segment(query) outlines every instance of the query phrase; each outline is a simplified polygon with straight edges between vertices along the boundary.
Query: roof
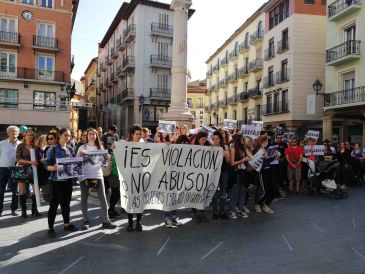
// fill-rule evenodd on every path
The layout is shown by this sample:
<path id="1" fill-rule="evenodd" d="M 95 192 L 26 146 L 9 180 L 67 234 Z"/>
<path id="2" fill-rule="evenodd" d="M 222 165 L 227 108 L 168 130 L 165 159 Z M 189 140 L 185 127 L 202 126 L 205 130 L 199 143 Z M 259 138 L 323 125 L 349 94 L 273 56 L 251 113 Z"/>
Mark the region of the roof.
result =
<path id="1" fill-rule="evenodd" d="M 258 17 L 262 14 L 264 7 L 271 1 L 269 1 L 265 3 L 251 16 L 231 35 L 223 44 L 222 46 L 218 48 L 214 54 L 210 56 L 206 62 L 206 64 L 208 63 L 218 55 L 227 45 L 231 42 L 241 33 Z"/>
<path id="2" fill-rule="evenodd" d="M 96 63 L 98 61 L 98 57 L 96 57 L 92 59 L 91 60 L 84 73 L 85 76 L 87 73 L 87 72 L 93 63 Z"/>
<path id="3" fill-rule="evenodd" d="M 159 1 L 143 0 L 131 0 L 131 2 L 130 3 L 124 2 L 118 12 L 111 24 L 103 39 L 102 40 L 99 45 L 100 48 L 104 48 L 107 43 L 117 27 L 121 21 L 122 20 L 128 20 L 130 16 L 139 4 L 167 10 L 171 10 L 171 8 L 170 4 L 158 2 Z M 195 9 L 189 9 L 188 14 L 189 18 L 195 13 Z"/>
<path id="4" fill-rule="evenodd" d="M 198 80 L 188 83 L 187 89 L 187 93 L 194 93 L 205 94 L 207 90 L 206 82 L 205 80 L 199 81 L 201 80 Z"/>

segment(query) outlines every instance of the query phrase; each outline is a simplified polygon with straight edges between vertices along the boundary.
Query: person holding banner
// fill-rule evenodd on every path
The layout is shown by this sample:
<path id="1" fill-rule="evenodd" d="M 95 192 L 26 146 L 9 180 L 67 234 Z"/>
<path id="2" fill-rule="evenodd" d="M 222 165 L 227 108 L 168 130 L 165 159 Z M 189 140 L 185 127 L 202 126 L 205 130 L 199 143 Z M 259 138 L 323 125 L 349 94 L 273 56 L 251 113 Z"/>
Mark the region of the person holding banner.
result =
<path id="1" fill-rule="evenodd" d="M 47 151 L 47 156 L 46 160 L 44 164 L 47 170 L 51 173 L 49 178 L 51 186 L 52 191 L 49 210 L 48 213 L 48 224 L 49 228 L 48 232 L 49 236 L 55 236 L 54 224 L 57 212 L 57 209 L 60 204 L 61 210 L 64 223 L 64 230 L 70 232 L 77 231 L 77 229 L 70 221 L 70 204 L 72 196 L 73 184 L 73 179 L 61 180 L 57 178 L 57 171 L 58 167 L 56 163 L 56 159 L 66 158 L 70 158 L 75 157 L 75 153 L 72 147 L 67 145 L 71 137 L 71 131 L 67 128 L 62 128 L 59 132 L 59 139 L 57 144 L 52 148 Z"/>
<path id="2" fill-rule="evenodd" d="M 35 148 L 35 135 L 33 131 L 27 130 L 24 137 L 23 142 L 17 147 L 16 154 L 17 167 L 15 169 L 15 178 L 18 182 L 19 192 L 19 198 L 22 211 L 22 217 L 25 218 L 27 217 L 26 194 L 26 186 L 29 182 L 32 186 L 33 193 L 32 194 L 32 207 L 31 211 L 33 216 L 37 217 L 41 216 L 37 209 L 34 185 L 33 178 L 32 166 L 38 166 L 38 160 L 32 161 L 31 159 L 30 150 Z"/>
<path id="3" fill-rule="evenodd" d="M 84 170 L 85 176 L 80 178 L 81 198 L 81 206 L 83 217 L 83 223 L 82 230 L 87 230 L 90 226 L 88 215 L 88 204 L 89 188 L 92 184 L 97 192 L 101 210 L 102 228 L 109 229 L 113 229 L 117 226 L 111 222 L 108 216 L 108 211 L 104 184 L 103 177 L 102 167 L 99 161 L 93 161 L 85 163 L 85 158 L 89 152 L 91 153 L 96 152 L 103 151 L 103 147 L 95 129 L 90 127 L 86 132 L 87 134 L 86 143 L 80 147 L 76 157 L 84 157 Z M 100 156 L 107 158 L 111 157 L 107 153 L 105 150 L 105 154 Z"/>

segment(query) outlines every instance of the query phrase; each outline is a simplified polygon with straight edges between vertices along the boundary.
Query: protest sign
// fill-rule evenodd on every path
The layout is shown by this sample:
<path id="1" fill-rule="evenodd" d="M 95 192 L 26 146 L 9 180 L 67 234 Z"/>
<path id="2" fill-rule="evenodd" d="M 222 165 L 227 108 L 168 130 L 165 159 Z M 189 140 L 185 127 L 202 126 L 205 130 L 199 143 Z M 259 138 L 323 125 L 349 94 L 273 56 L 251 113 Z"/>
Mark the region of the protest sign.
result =
<path id="1" fill-rule="evenodd" d="M 176 129 L 176 122 L 172 121 L 166 121 L 160 120 L 159 122 L 158 129 L 159 127 L 159 132 L 164 133 L 175 133 Z"/>
<path id="2" fill-rule="evenodd" d="M 286 132 L 288 133 L 284 133 L 283 136 L 283 141 L 287 141 L 292 139 L 294 137 L 294 133 L 290 132 Z"/>
<path id="3" fill-rule="evenodd" d="M 278 160 L 279 160 L 281 154 L 280 153 L 278 150 L 279 145 L 273 145 L 267 148 L 267 158 L 271 158 L 274 157 L 274 160 L 269 164 L 274 165 L 279 164 Z"/>
<path id="4" fill-rule="evenodd" d="M 305 156 L 313 155 L 317 156 L 324 155 L 324 145 L 313 145 L 315 146 L 306 145 L 305 147 L 304 145 Z"/>
<path id="5" fill-rule="evenodd" d="M 82 151 L 83 155 L 82 154 L 84 168 L 85 174 L 83 174 L 87 177 L 88 177 L 87 170 L 93 170 L 98 169 L 107 164 L 108 160 L 107 155 L 108 157 L 108 150 L 82 150 L 83 146 L 82 145 L 79 149 Z"/>
<path id="6" fill-rule="evenodd" d="M 252 125 L 260 129 L 260 132 L 263 128 L 263 121 L 252 121 Z"/>
<path id="7" fill-rule="evenodd" d="M 200 131 L 204 132 L 206 133 L 208 137 L 207 136 L 207 140 L 211 141 L 212 136 L 215 131 L 215 130 L 207 126 L 203 125 L 202 126 Z"/>
<path id="8" fill-rule="evenodd" d="M 250 165 L 255 171 L 260 172 L 265 158 L 266 151 L 264 149 L 260 149 L 253 157 L 253 158 L 249 163 Z"/>
<path id="9" fill-rule="evenodd" d="M 241 129 L 242 131 L 243 136 L 247 136 L 252 138 L 253 139 L 257 139 L 260 135 L 261 130 L 258 126 L 254 125 L 242 125 Z"/>
<path id="10" fill-rule="evenodd" d="M 83 158 L 81 157 L 74 157 L 70 158 L 60 158 L 56 159 L 57 169 L 57 180 L 65 180 L 73 178 L 76 178 L 84 176 L 83 162 Z"/>
<path id="11" fill-rule="evenodd" d="M 309 138 L 316 140 L 320 139 L 319 138 L 320 132 L 318 131 L 309 130 L 306 135 L 307 140 Z"/>
<path id="12" fill-rule="evenodd" d="M 228 129 L 233 129 L 237 128 L 237 120 L 224 119 L 224 127 L 226 127 Z"/>
<path id="13" fill-rule="evenodd" d="M 276 135 L 281 135 L 282 133 L 282 127 L 276 127 L 275 132 Z"/>
<path id="14" fill-rule="evenodd" d="M 223 150 L 219 148 L 200 146 L 168 144 L 134 143 L 125 143 L 117 142 L 114 152 L 119 173 L 119 177 L 121 185 L 121 205 L 129 213 L 141 213 L 146 209 L 153 209 L 166 211 L 170 211 L 183 208 L 194 208 L 202 210 L 208 206 L 218 186 L 223 156 Z"/>

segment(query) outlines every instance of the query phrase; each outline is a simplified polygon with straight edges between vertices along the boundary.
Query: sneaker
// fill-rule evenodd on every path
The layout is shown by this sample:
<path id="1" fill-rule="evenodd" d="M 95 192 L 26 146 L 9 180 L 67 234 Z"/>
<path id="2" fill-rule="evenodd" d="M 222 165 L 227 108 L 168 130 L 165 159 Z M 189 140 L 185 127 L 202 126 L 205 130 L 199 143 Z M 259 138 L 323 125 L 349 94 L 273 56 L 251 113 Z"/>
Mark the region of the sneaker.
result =
<path id="1" fill-rule="evenodd" d="M 139 223 L 137 223 L 135 229 L 137 232 L 142 232 L 143 228 L 142 230 L 142 225 Z"/>
<path id="2" fill-rule="evenodd" d="M 82 230 L 88 230 L 90 227 L 89 221 L 84 221 L 83 223 Z"/>
<path id="3" fill-rule="evenodd" d="M 165 218 L 165 227 L 168 228 L 172 228 L 173 227 L 172 220 L 169 218 Z"/>
<path id="4" fill-rule="evenodd" d="M 267 205 L 265 203 L 262 208 L 262 212 L 263 211 L 267 213 L 270 213 L 271 214 L 275 212 Z"/>
<path id="5" fill-rule="evenodd" d="M 203 212 L 201 215 L 200 213 L 200 216 L 201 222 L 206 223 L 208 223 L 210 221 Z"/>
<path id="6" fill-rule="evenodd" d="M 219 218 L 219 217 L 218 213 L 213 213 L 212 218 L 214 220 L 220 219 Z"/>
<path id="7" fill-rule="evenodd" d="M 237 219 L 237 216 L 235 212 L 233 211 L 231 211 L 230 214 L 230 218 L 233 219 Z"/>
<path id="8" fill-rule="evenodd" d="M 78 231 L 77 227 L 72 224 L 68 224 L 70 225 L 64 226 L 64 231 L 66 231 L 73 232 Z"/>
<path id="9" fill-rule="evenodd" d="M 115 229 L 116 227 L 116 225 L 109 220 L 110 221 L 104 222 L 102 224 L 102 228 L 105 229 Z"/>
<path id="10" fill-rule="evenodd" d="M 261 206 L 257 204 L 255 206 L 255 210 L 257 213 L 261 213 L 262 211 Z"/>
<path id="11" fill-rule="evenodd" d="M 223 212 L 223 213 L 220 214 L 220 218 L 224 220 L 228 220 L 229 218 L 227 214 Z"/>
<path id="12" fill-rule="evenodd" d="M 171 221 L 172 221 L 172 225 L 175 226 L 182 226 L 183 225 L 181 221 L 180 223 L 177 218 L 178 217 L 173 217 Z"/>
<path id="13" fill-rule="evenodd" d="M 202 220 L 201 219 L 200 215 L 199 215 L 196 213 L 194 213 L 192 219 L 195 223 L 201 223 Z"/>
<path id="14" fill-rule="evenodd" d="M 248 216 L 245 212 L 239 211 L 237 211 L 236 214 L 237 216 L 243 218 L 247 218 Z"/>
<path id="15" fill-rule="evenodd" d="M 243 208 L 244 213 L 249 214 L 250 212 L 250 211 L 245 205 Z"/>
<path id="16" fill-rule="evenodd" d="M 110 219 L 114 219 L 122 217 L 121 216 L 121 214 L 120 214 L 114 210 L 109 210 L 108 213 Z"/>

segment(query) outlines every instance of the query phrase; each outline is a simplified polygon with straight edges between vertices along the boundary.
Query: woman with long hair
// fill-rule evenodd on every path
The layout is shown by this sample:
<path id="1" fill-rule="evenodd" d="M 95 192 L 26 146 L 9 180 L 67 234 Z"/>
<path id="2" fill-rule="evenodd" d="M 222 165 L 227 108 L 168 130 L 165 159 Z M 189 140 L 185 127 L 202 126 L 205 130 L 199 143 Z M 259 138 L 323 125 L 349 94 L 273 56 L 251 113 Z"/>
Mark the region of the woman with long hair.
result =
<path id="1" fill-rule="evenodd" d="M 225 143 L 223 137 L 219 131 L 215 131 L 212 136 L 212 141 L 213 147 L 219 148 L 223 148 L 223 160 L 221 168 L 221 172 L 219 180 L 219 185 L 217 190 L 214 196 L 212 201 L 213 211 L 213 221 L 219 218 L 227 220 L 229 218 L 225 212 L 225 205 L 227 197 L 227 193 L 229 177 L 230 173 L 230 152 L 228 147 Z M 218 209 L 218 199 L 219 201 L 219 212 Z"/>
<path id="2" fill-rule="evenodd" d="M 70 129 L 66 128 L 62 128 L 59 132 L 59 136 L 57 144 L 53 147 L 47 151 L 47 157 L 45 163 L 45 167 L 50 173 L 50 180 L 52 192 L 48 214 L 48 224 L 49 228 L 48 233 L 51 237 L 55 235 L 54 224 L 57 212 L 57 209 L 60 204 L 64 224 L 64 230 L 70 232 L 77 231 L 77 229 L 70 221 L 70 204 L 72 196 L 73 184 L 73 180 L 71 179 L 62 180 L 57 178 L 57 171 L 58 167 L 56 163 L 56 159 L 65 158 L 70 158 L 75 157 L 75 153 L 73 148 L 68 145 L 71 137 L 71 133 Z"/>
<path id="3" fill-rule="evenodd" d="M 83 217 L 83 225 L 82 230 L 87 230 L 90 226 L 88 215 L 88 205 L 89 187 L 92 186 L 96 189 L 101 209 L 102 228 L 109 229 L 113 229 L 117 226 L 112 223 L 108 217 L 106 196 L 103 178 L 102 166 L 93 160 L 88 158 L 88 154 L 93 152 L 97 152 L 104 149 L 96 130 L 93 128 L 89 128 L 86 132 L 87 134 L 86 141 L 83 145 L 79 147 L 77 154 L 78 157 L 84 157 L 84 173 L 88 174 L 80 178 L 81 198 L 81 206 Z M 108 160 L 109 156 L 108 153 L 104 160 Z M 98 155 L 95 157 L 99 157 Z"/>
<path id="4" fill-rule="evenodd" d="M 26 191 L 27 183 L 31 183 L 33 192 L 32 195 L 32 210 L 31 208 L 32 215 L 37 217 L 41 216 L 37 209 L 33 178 L 32 167 L 34 166 L 38 166 L 38 160 L 31 161 L 30 150 L 35 148 L 35 135 L 33 131 L 27 130 L 24 137 L 23 142 L 19 144 L 16 150 L 16 159 L 18 167 L 16 168 L 24 174 L 24 176 L 15 176 L 18 181 L 19 193 L 19 198 L 22 211 L 22 217 L 25 218 L 27 217 L 26 195 Z"/>

